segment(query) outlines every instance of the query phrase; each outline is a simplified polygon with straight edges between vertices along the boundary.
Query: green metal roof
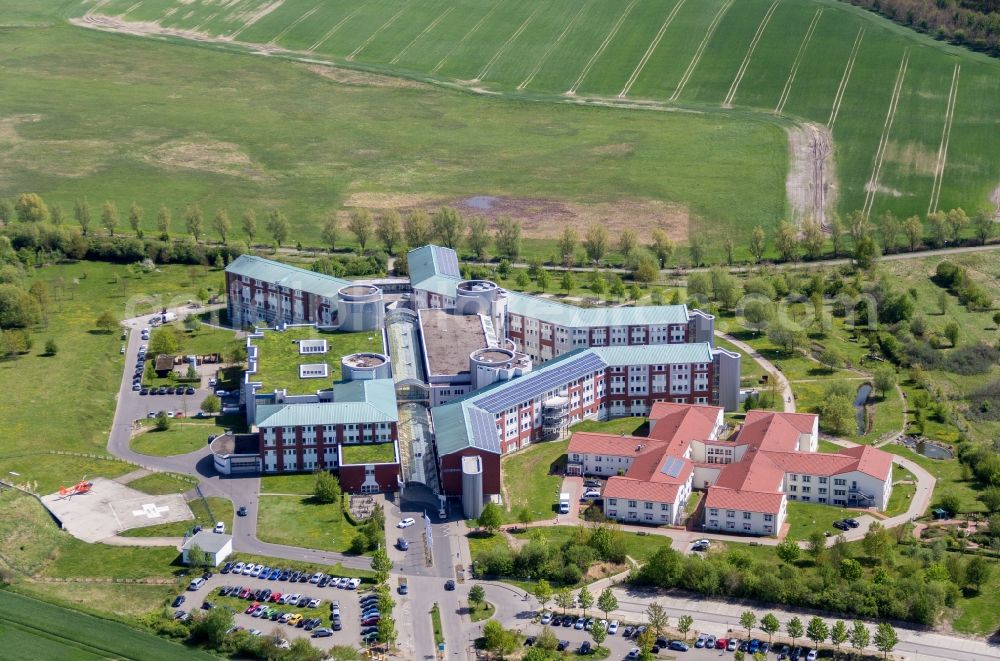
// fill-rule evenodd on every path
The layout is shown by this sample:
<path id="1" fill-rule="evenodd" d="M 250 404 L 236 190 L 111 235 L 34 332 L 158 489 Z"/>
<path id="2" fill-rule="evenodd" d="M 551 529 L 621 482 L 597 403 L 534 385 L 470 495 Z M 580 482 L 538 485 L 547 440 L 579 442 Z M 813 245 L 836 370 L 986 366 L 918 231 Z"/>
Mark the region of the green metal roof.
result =
<path id="1" fill-rule="evenodd" d="M 685 305 L 627 307 L 600 307 L 584 308 L 518 292 L 509 292 L 508 311 L 513 314 L 537 319 L 555 325 L 567 327 L 603 327 L 610 326 L 688 324 L 688 311 Z"/>
<path id="2" fill-rule="evenodd" d="M 334 299 L 341 288 L 352 283 L 349 281 L 251 255 L 241 255 L 226 267 L 226 272 L 259 280 L 276 285 Z"/>
<path id="3" fill-rule="evenodd" d="M 254 425 L 261 427 L 269 427 L 386 422 L 395 422 L 398 418 L 394 385 L 390 378 L 333 384 L 334 402 L 257 405 Z"/>
<path id="4" fill-rule="evenodd" d="M 432 245 L 427 245 L 411 250 L 407 255 L 407 265 L 411 283 L 416 285 L 436 276 L 441 276 L 456 283 L 461 279 L 461 274 L 459 269 L 457 255 L 453 249 Z M 452 296 L 454 291 L 454 286 L 452 286 Z"/>
<path id="5" fill-rule="evenodd" d="M 648 365 L 684 363 L 709 363 L 713 361 L 711 346 L 707 343 L 689 343 L 685 344 L 665 344 L 634 346 L 595 347 L 588 350 L 597 355 L 609 366 Z"/>

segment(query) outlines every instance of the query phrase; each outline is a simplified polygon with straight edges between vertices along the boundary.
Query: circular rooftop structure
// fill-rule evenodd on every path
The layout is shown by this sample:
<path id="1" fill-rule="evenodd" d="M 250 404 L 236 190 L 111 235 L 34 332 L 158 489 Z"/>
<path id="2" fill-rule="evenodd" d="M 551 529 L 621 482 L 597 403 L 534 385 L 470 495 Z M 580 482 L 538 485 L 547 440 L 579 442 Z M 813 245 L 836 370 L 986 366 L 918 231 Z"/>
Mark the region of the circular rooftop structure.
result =
<path id="1" fill-rule="evenodd" d="M 492 281 L 483 279 L 461 281 L 457 286 L 457 290 L 460 292 L 469 293 L 480 293 L 492 291 L 499 289 L 499 285 Z"/>
<path id="2" fill-rule="evenodd" d="M 381 291 L 377 286 L 368 284 L 351 284 L 343 287 L 337 292 L 342 300 L 359 301 L 372 297 L 376 297 L 381 296 Z"/>
<path id="3" fill-rule="evenodd" d="M 345 356 L 341 359 L 342 373 L 345 380 L 365 380 L 383 378 L 389 378 L 391 374 L 389 359 L 386 355 L 372 352 L 362 352 Z"/>
<path id="4" fill-rule="evenodd" d="M 502 364 L 510 362 L 514 360 L 515 356 L 514 352 L 507 349 L 496 347 L 477 349 L 470 354 L 470 358 L 474 363 L 490 365 Z"/>

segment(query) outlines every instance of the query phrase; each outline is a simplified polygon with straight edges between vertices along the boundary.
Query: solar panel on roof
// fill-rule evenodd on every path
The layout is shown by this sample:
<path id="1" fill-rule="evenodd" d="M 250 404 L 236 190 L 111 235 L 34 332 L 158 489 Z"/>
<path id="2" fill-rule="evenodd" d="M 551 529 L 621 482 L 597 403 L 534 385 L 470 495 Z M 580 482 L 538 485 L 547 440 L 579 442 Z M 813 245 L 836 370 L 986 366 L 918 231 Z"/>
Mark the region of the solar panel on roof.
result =
<path id="1" fill-rule="evenodd" d="M 456 278 L 461 277 L 457 254 L 454 250 L 446 248 L 435 247 L 435 260 L 437 264 L 439 274 L 451 276 Z"/>
<path id="2" fill-rule="evenodd" d="M 682 459 L 675 457 L 669 457 L 661 469 L 661 472 L 673 478 L 677 478 L 684 465 L 684 461 Z"/>
<path id="3" fill-rule="evenodd" d="M 472 427 L 473 445 L 478 448 L 498 453 L 500 452 L 499 442 L 496 425 L 494 418 L 486 412 L 470 407 L 468 410 L 468 416 Z"/>
<path id="4" fill-rule="evenodd" d="M 476 400 L 476 405 L 494 414 L 531 399 L 556 387 L 605 368 L 606 364 L 596 355 L 590 353 L 568 360 L 544 372 L 529 374 L 514 381 L 508 386 Z"/>

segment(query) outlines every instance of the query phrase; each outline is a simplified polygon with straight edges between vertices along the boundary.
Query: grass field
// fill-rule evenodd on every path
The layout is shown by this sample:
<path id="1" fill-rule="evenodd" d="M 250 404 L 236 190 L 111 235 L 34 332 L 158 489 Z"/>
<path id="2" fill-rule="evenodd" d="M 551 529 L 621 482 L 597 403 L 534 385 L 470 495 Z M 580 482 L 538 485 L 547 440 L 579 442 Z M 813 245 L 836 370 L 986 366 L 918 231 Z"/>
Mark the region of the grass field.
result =
<path id="1" fill-rule="evenodd" d="M 510 522 L 516 521 L 521 508 L 527 508 L 533 520 L 548 519 L 554 518 L 559 491 L 562 481 L 562 471 L 557 467 L 564 464 L 568 441 L 553 441 L 533 445 L 525 450 L 504 458 L 502 465 L 502 472 L 505 488 L 510 497 L 509 511 L 504 510 L 505 518 Z"/>
<path id="2" fill-rule="evenodd" d="M 310 497 L 286 496 L 261 496 L 258 519 L 258 536 L 263 541 L 340 552 L 347 552 L 351 542 L 357 530 L 347 520 L 338 504 L 319 504 Z"/>
<path id="3" fill-rule="evenodd" d="M 194 659 L 211 659 L 215 657 L 193 648 L 186 647 L 112 621 L 91 616 L 0 589 L 0 621 L 4 626 L 0 627 L 0 644 L 7 658 L 49 658 L 82 659 L 137 658 L 156 660 L 168 660 L 180 657 Z"/>
<path id="4" fill-rule="evenodd" d="M 157 495 L 180 493 L 193 489 L 196 483 L 192 478 L 187 478 L 174 474 L 157 472 L 140 478 L 129 483 L 129 487 L 133 488 L 148 494 Z"/>
<path id="5" fill-rule="evenodd" d="M 317 4 L 309 0 L 286 0 L 254 23 L 249 18 L 250 0 L 219 7 L 215 2 L 179 0 L 111 0 L 98 13 L 125 21 L 159 21 L 165 28 L 194 31 L 202 40 L 236 40 L 246 49 L 265 44 L 291 57 L 305 57 L 532 99 L 565 100 L 567 92 L 579 99 L 642 103 L 718 112 L 723 124 L 742 121 L 748 111 L 764 116 L 788 117 L 830 127 L 836 142 L 839 208 L 924 214 L 930 208 L 975 207 L 988 204 L 990 194 L 1000 183 L 1000 165 L 989 156 L 997 149 L 996 127 L 1000 106 L 1000 63 L 938 42 L 836 0 L 740 0 L 639 0 L 635 2 L 555 0 L 540 7 L 528 1 L 468 0 L 401 5 L 393 2 L 352 3 L 346 0 Z M 783 166 L 770 154 L 756 160 L 764 169 Z M 79 16 L 92 5 L 77 3 L 66 8 Z"/>
<path id="6" fill-rule="evenodd" d="M 394 445 L 393 443 L 366 443 L 360 444 L 341 445 L 341 451 L 344 464 L 390 463 L 396 460 Z"/>
<path id="7" fill-rule="evenodd" d="M 438 88 L 303 65 L 198 47 L 111 36 L 62 24 L 54 14 L 49 26 L 6 29 L 0 60 L 11 79 L 0 94 L 1 138 L 7 157 L 0 171 L 0 195 L 32 189 L 69 210 L 76 198 L 115 199 L 122 210 L 134 199 L 146 209 L 146 229 L 154 230 L 156 210 L 163 203 L 173 210 L 173 232 L 183 232 L 183 209 L 195 201 L 205 210 L 207 231 L 217 207 L 227 207 L 236 226 L 245 206 L 255 207 L 262 222 L 267 208 L 280 207 L 290 219 L 292 241 L 319 243 L 322 217 L 346 203 L 377 207 L 392 203 L 430 206 L 484 194 L 513 199 L 530 209 L 555 203 L 562 211 L 546 215 L 532 211 L 525 220 L 525 235 L 550 244 L 562 223 L 616 218 L 619 225 L 636 222 L 638 209 L 647 228 L 662 223 L 686 237 L 689 220 L 707 232 L 771 222 L 783 213 L 787 152 L 783 130 L 768 118 L 739 116 L 724 121 L 694 113 L 639 113 L 611 108 L 564 107 L 525 101 L 484 98 Z M 129 16 L 144 20 L 166 3 L 150 1 Z M 30 99 L 66 98 L 63 112 Z M 16 6 L 0 14 L 0 21 L 17 22 L 21 10 Z M 266 25 L 287 15 L 275 12 L 254 28 L 263 35 Z M 317 25 L 325 6 L 300 28 Z M 172 18 L 205 9 L 199 2 Z M 362 26 L 348 26 L 342 33 L 360 36 Z M 339 243 L 349 246 L 353 240 L 345 229 Z M 466 12 L 455 10 L 448 17 L 465 18 Z M 263 227 L 257 240 L 269 240 Z M 246 239 L 238 229 L 232 239 Z M 455 63 L 469 60 L 457 53 Z"/>
<path id="8" fill-rule="evenodd" d="M 166 456 L 189 453 L 206 446 L 208 435 L 217 435 L 223 432 L 225 428 L 217 426 L 210 421 L 200 422 L 174 420 L 170 428 L 165 431 L 150 429 L 141 433 L 133 438 L 131 445 L 132 449 L 143 454 L 158 456 Z"/>
<path id="9" fill-rule="evenodd" d="M 318 332 L 312 328 L 292 328 L 281 332 L 269 332 L 255 342 L 259 349 L 257 371 L 252 378 L 263 383 L 265 389 L 287 389 L 289 394 L 302 394 L 313 393 L 330 383 L 341 379 L 341 357 L 360 352 L 383 352 L 381 334 L 369 332 L 349 333 L 343 332 Z M 297 341 L 304 339 L 325 339 L 328 344 L 328 353 L 320 355 L 304 356 L 300 354 Z M 299 376 L 300 364 L 327 363 L 329 378 L 319 379 L 304 379 Z"/>
<path id="10" fill-rule="evenodd" d="M 864 513 L 860 511 L 813 503 L 808 503 L 788 501 L 787 518 L 789 526 L 787 538 L 798 541 L 803 540 L 808 540 L 810 535 L 816 532 L 822 533 L 827 532 L 838 533 L 831 525 L 834 521 L 846 518 L 855 518 Z"/>

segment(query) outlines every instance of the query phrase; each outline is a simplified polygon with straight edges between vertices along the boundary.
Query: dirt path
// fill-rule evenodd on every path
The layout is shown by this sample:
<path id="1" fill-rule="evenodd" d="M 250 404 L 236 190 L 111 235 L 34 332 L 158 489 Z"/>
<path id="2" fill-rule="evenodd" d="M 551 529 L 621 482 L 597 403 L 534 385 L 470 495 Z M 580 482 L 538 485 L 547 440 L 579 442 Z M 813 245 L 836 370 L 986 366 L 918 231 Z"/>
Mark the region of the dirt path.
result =
<path id="1" fill-rule="evenodd" d="M 818 221 L 825 230 L 828 226 L 828 219 L 836 208 L 837 186 L 835 176 L 836 168 L 833 157 L 833 138 L 829 129 L 814 123 L 806 123 L 787 130 L 790 153 L 790 166 L 786 181 L 786 194 L 793 210 L 793 219 L 798 225 L 803 220 L 810 217 Z"/>
<path id="2" fill-rule="evenodd" d="M 787 378 L 777 367 L 749 345 L 735 338 L 720 331 L 716 330 L 715 335 L 726 340 L 744 352 L 748 356 L 754 360 L 774 379 L 778 382 L 782 394 L 784 412 L 793 413 L 796 411 L 796 407 L 793 392 L 790 384 Z"/>

